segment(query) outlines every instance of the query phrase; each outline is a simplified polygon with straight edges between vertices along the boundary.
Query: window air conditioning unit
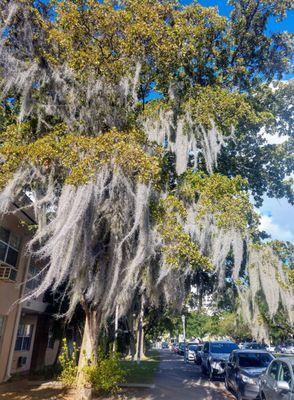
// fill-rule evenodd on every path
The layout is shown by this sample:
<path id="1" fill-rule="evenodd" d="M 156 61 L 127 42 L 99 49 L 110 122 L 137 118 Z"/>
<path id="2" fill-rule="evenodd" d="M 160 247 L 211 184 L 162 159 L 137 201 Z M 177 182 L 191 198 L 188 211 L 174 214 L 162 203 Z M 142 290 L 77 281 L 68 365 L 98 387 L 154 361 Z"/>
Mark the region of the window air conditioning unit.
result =
<path id="1" fill-rule="evenodd" d="M 27 358 L 27 357 L 20 356 L 18 359 L 17 366 L 17 368 L 20 368 L 24 366 L 25 364 L 26 366 Z"/>
<path id="2" fill-rule="evenodd" d="M 11 273 L 12 269 L 11 267 L 6 265 L 6 264 L 0 262 L 0 279 L 5 280 L 9 280 L 10 278 Z"/>

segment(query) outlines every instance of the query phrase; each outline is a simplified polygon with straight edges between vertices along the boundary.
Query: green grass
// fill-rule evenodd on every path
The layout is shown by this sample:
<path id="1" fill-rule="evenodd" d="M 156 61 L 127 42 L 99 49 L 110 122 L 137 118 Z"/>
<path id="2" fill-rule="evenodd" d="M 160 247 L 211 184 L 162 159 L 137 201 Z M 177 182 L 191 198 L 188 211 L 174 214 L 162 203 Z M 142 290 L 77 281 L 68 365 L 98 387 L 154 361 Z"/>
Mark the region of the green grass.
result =
<path id="1" fill-rule="evenodd" d="M 136 361 L 124 360 L 120 361 L 120 365 L 125 373 L 125 382 L 132 384 L 153 384 L 155 374 L 157 370 L 159 364 L 158 353 L 154 350 L 149 352 L 146 359 L 142 360 L 138 365 Z"/>
<path id="2" fill-rule="evenodd" d="M 289 357 L 294 356 L 292 354 L 278 353 L 273 353 L 274 357 Z"/>

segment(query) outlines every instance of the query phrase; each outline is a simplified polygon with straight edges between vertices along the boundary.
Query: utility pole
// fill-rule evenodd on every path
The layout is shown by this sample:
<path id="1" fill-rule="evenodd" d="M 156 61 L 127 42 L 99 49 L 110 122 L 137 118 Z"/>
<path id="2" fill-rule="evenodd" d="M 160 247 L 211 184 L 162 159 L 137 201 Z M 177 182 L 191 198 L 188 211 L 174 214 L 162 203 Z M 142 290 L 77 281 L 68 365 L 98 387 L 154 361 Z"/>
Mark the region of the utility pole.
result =
<path id="1" fill-rule="evenodd" d="M 182 319 L 183 333 L 184 349 L 184 360 L 186 363 L 186 332 L 185 319 L 185 315 L 182 315 Z"/>
<path id="2" fill-rule="evenodd" d="M 115 312 L 115 325 L 114 323 L 115 327 L 114 326 L 115 330 L 114 339 L 113 348 L 113 352 L 116 352 L 117 350 L 117 346 L 118 330 L 118 313 L 119 309 L 118 305 L 116 305 Z"/>

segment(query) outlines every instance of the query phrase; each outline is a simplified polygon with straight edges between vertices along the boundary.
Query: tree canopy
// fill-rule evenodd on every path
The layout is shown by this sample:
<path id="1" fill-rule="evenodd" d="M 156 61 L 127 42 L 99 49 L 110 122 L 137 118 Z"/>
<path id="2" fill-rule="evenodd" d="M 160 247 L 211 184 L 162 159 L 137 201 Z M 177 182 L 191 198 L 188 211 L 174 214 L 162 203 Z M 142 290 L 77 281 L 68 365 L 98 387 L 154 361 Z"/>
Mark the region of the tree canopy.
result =
<path id="1" fill-rule="evenodd" d="M 293 170 L 291 121 L 293 116 L 290 98 L 293 94 L 293 84 L 277 82 L 291 67 L 292 39 L 288 32 L 268 34 L 266 25 L 271 17 L 282 19 L 293 4 L 287 0 L 231 0 L 233 10 L 229 18 L 219 15 L 217 8 L 204 7 L 197 3 L 185 6 L 175 1 L 134 0 L 114 1 L 79 0 L 42 2 L 26 0 L 3 1 L 0 7 L 1 36 L 0 75 L 2 95 L 0 115 L 0 211 L 7 214 L 11 202 L 25 193 L 31 197 L 39 227 L 28 248 L 45 263 L 42 283 L 30 296 L 65 285 L 70 301 L 67 315 L 71 315 L 77 304 L 82 304 L 86 314 L 86 323 L 92 343 L 91 351 L 95 348 L 98 328 L 105 324 L 118 305 L 120 316 L 128 311 L 136 293 L 143 294 L 154 307 L 162 302 L 171 307 L 181 307 L 190 281 L 200 274 L 216 277 L 220 290 L 230 280 L 239 296 L 246 324 L 262 321 L 255 329 L 257 335 L 266 333 L 258 301 L 259 294 L 271 283 L 270 296 L 265 296 L 271 318 L 278 311 L 280 300 L 283 309 L 294 323 L 292 278 L 288 268 L 271 245 L 258 243 L 258 218 L 250 201 L 251 192 L 259 205 L 264 194 L 293 200 L 289 177 Z M 261 133 L 261 127 L 269 133 L 277 132 L 287 140 L 281 145 L 268 145 Z M 228 270 L 228 256 L 231 260 L 230 276 L 226 277 Z"/>

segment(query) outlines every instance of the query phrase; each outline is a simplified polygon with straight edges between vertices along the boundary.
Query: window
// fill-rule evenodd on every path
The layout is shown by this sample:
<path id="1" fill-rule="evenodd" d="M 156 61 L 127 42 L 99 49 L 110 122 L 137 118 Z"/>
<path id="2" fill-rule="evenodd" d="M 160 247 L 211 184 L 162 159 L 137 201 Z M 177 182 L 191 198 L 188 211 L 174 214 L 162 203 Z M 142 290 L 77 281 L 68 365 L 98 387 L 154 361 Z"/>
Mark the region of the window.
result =
<path id="1" fill-rule="evenodd" d="M 40 274 L 40 269 L 34 265 L 30 265 L 28 273 L 27 281 L 26 286 L 26 291 L 31 291 L 37 288 L 41 282 L 42 278 L 42 274 Z"/>
<path id="2" fill-rule="evenodd" d="M 234 351 L 232 354 L 232 361 L 231 361 L 233 365 L 236 365 L 237 361 L 237 355 Z"/>
<path id="3" fill-rule="evenodd" d="M 4 279 L 15 280 L 17 272 L 17 264 L 18 256 L 20 245 L 20 239 L 10 231 L 0 226 L 0 278 Z"/>
<path id="4" fill-rule="evenodd" d="M 0 339 L 3 333 L 4 327 L 4 321 L 5 317 L 1 315 L 0 316 Z"/>
<path id="5" fill-rule="evenodd" d="M 244 368 L 248 367 L 261 368 L 266 368 L 270 363 L 273 359 L 272 355 L 268 353 L 255 353 L 251 352 L 253 353 L 240 353 L 239 356 L 239 366 Z"/>
<path id="6" fill-rule="evenodd" d="M 1 340 L 4 332 L 5 316 L 1 315 L 0 316 L 0 346 L 1 344 Z"/>
<path id="7" fill-rule="evenodd" d="M 20 323 L 18 329 L 16 343 L 15 347 L 15 351 L 29 351 L 30 349 L 31 341 L 33 330 L 33 325 L 31 324 L 26 324 Z"/>
<path id="8" fill-rule="evenodd" d="M 251 342 L 253 343 L 248 343 L 244 345 L 245 350 L 246 349 L 259 350 L 264 350 L 266 346 L 265 344 L 261 343 Z"/>
<path id="9" fill-rule="evenodd" d="M 289 368 L 286 363 L 283 362 L 281 365 L 280 371 L 279 374 L 279 381 L 283 381 L 287 382 L 291 387 L 291 373 Z"/>
<path id="10" fill-rule="evenodd" d="M 235 343 L 223 343 L 219 342 L 219 343 L 216 342 L 211 344 L 211 348 L 210 349 L 211 353 L 230 353 L 234 350 L 239 348 L 238 347 Z"/>
<path id="11" fill-rule="evenodd" d="M 277 381 L 278 379 L 278 377 L 280 365 L 279 363 L 275 361 L 275 362 L 272 363 L 269 369 L 269 372 L 268 373 L 271 378 Z"/>
<path id="12" fill-rule="evenodd" d="M 196 345 L 188 345 L 188 349 L 191 351 L 196 351 L 198 346 Z"/>

